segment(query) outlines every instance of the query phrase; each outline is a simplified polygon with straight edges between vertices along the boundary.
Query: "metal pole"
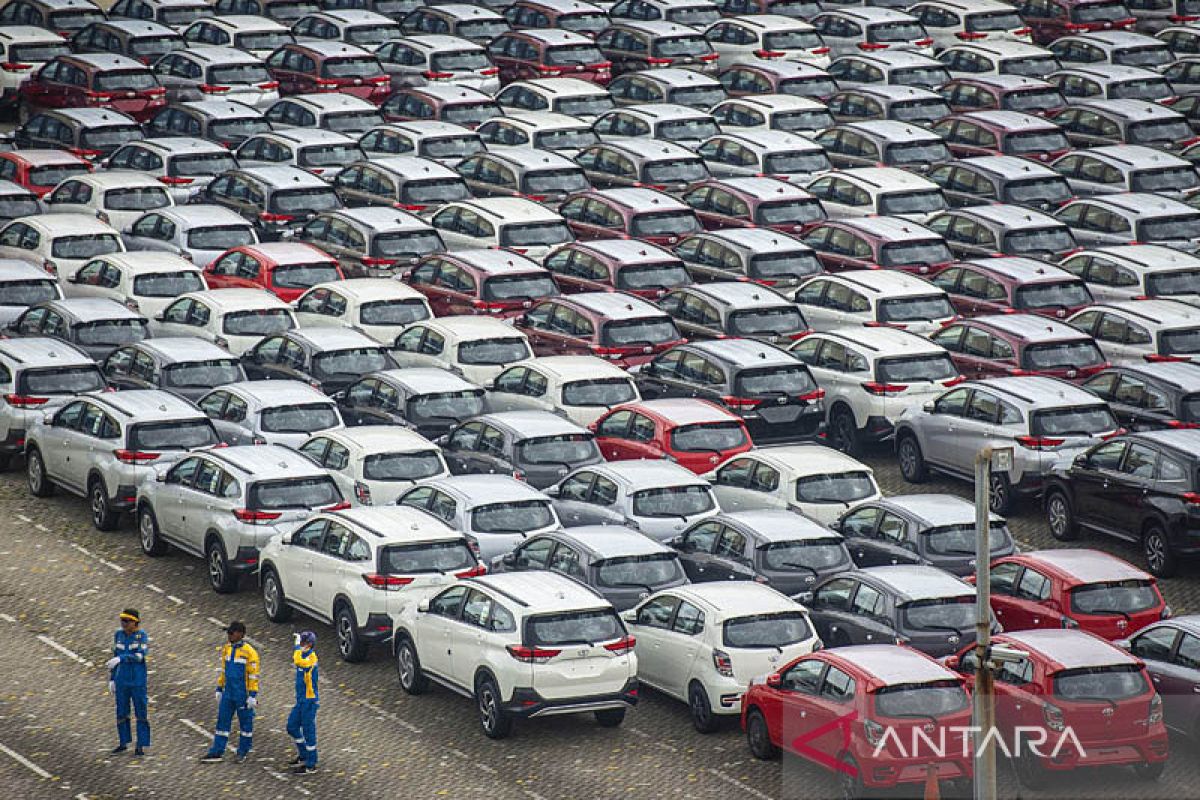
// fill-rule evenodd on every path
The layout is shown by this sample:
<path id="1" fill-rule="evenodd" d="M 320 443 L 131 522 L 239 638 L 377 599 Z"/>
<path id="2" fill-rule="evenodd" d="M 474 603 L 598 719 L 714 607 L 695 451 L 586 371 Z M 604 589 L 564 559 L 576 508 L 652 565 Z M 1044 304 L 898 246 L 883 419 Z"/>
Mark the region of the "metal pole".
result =
<path id="1" fill-rule="evenodd" d="M 989 488 L 992 454 L 992 448 L 986 447 L 977 454 L 975 462 L 976 546 L 976 649 L 977 665 L 973 712 L 973 725 L 976 730 L 977 744 L 975 755 L 974 800 L 996 800 L 996 766 L 994 746 L 989 735 L 995 724 L 993 678 L 989 657 L 991 620 L 990 609 L 990 545 Z"/>

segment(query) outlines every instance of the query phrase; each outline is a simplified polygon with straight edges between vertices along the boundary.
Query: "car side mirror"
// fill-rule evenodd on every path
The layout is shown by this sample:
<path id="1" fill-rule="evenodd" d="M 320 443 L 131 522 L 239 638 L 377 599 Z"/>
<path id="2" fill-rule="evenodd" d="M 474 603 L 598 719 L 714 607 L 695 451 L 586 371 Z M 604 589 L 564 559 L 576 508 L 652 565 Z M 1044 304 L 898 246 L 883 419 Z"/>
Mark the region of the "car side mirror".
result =
<path id="1" fill-rule="evenodd" d="M 922 404 L 922 408 L 925 413 L 934 413 L 936 407 L 935 402 L 931 400 L 927 400 Z"/>
<path id="2" fill-rule="evenodd" d="M 154 318 L 156 322 L 166 322 L 165 312 L 161 312 L 156 314 Z"/>
<path id="3" fill-rule="evenodd" d="M 782 687 L 782 675 L 777 672 L 768 675 L 766 679 L 766 685 L 771 688 L 778 689 Z"/>
<path id="4" fill-rule="evenodd" d="M 501 563 L 507 567 L 514 567 L 517 565 L 517 561 L 515 553 L 505 553 L 501 558 Z"/>
<path id="5" fill-rule="evenodd" d="M 636 624 L 637 620 L 637 609 L 627 609 L 620 614 L 621 619 L 626 623 L 632 624 Z"/>
<path id="6" fill-rule="evenodd" d="M 495 390 L 495 380 L 489 379 L 484 381 L 481 385 L 483 389 L 488 390 Z"/>
<path id="7" fill-rule="evenodd" d="M 430 607 L 430 603 L 428 599 L 423 599 L 418 602 L 416 609 L 418 613 L 427 613 Z"/>
<path id="8" fill-rule="evenodd" d="M 1132 641 L 1128 639 L 1122 639 L 1120 640 L 1113 641 L 1113 644 L 1123 650 L 1132 653 Z"/>
<path id="9" fill-rule="evenodd" d="M 158 483 L 165 483 L 167 479 L 167 472 L 160 472 L 155 475 L 155 481 Z"/>
<path id="10" fill-rule="evenodd" d="M 72 284 L 77 284 L 81 281 L 79 281 L 78 273 L 67 276 L 66 281 Z"/>
<path id="11" fill-rule="evenodd" d="M 282 535 L 280 541 L 282 545 L 290 545 L 292 542 L 292 534 L 293 533 L 289 532 Z"/>
<path id="12" fill-rule="evenodd" d="M 811 603 L 815 596 L 813 592 L 809 591 L 805 591 L 792 596 L 793 601 L 802 605 L 807 605 Z"/>
<path id="13" fill-rule="evenodd" d="M 677 550 L 682 550 L 684 546 L 684 540 L 682 536 L 675 536 L 666 541 L 667 546 Z"/>
<path id="14" fill-rule="evenodd" d="M 1074 467 L 1083 467 L 1086 465 L 1087 453 L 1079 453 L 1074 457 L 1073 462 Z"/>

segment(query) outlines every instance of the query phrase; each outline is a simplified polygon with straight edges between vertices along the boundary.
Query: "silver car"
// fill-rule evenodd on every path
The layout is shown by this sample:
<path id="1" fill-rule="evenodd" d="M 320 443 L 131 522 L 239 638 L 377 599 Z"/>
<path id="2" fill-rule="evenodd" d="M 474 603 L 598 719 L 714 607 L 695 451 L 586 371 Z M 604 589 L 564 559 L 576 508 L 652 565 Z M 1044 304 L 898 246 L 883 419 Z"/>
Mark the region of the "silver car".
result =
<path id="1" fill-rule="evenodd" d="M 39 303 L 64 298 L 61 286 L 54 276 L 32 263 L 22 259 L 0 259 L 0 327 L 12 322 L 30 306 Z"/>
<path id="2" fill-rule="evenodd" d="M 461 424 L 439 442 L 453 474 L 510 474 L 525 481 L 535 488 L 543 489 L 557 482 L 575 468 L 601 463 L 603 459 L 593 433 L 570 420 L 549 411 L 533 410 L 519 410 L 482 415 Z"/>
<path id="3" fill-rule="evenodd" d="M 329 473 L 290 448 L 268 445 L 225 448 L 192 454 L 173 465 L 156 469 L 138 485 L 136 506 L 140 544 L 146 556 L 162 556 L 172 546 L 206 559 L 210 584 L 216 592 L 236 592 L 241 576 L 257 569 L 260 549 L 274 536 L 289 533 L 316 510 L 336 510 L 347 505 Z"/>
<path id="4" fill-rule="evenodd" d="M 333 401 L 308 384 L 292 380 L 263 380 L 232 383 L 213 390 L 198 401 L 199 408 L 212 419 L 224 442 L 231 445 L 256 444 L 276 444 L 299 447 L 315 432 L 344 428 L 339 411 Z"/>
<path id="5" fill-rule="evenodd" d="M 156 61 L 153 68 L 156 77 L 166 90 L 168 102 L 200 101 L 211 99 L 233 100 L 255 108 L 264 108 L 279 100 L 279 85 L 268 70 L 263 60 L 238 49 L 203 45 L 193 45 L 187 48 L 168 53 Z"/>
<path id="6" fill-rule="evenodd" d="M 397 38 L 380 45 L 375 53 L 386 72 L 391 76 L 393 90 L 411 86 L 422 86 L 434 82 L 463 86 L 493 95 L 500 89 L 499 72 L 483 46 L 462 38 L 441 34 L 432 34 Z"/>
<path id="7" fill-rule="evenodd" d="M 297 128 L 290 128 L 284 130 L 258 134 L 246 140 L 237 148 L 237 161 L 241 167 L 293 166 L 306 170 L 326 180 L 334 179 L 346 165 L 365 157 L 355 138 L 343 133 L 328 130 Z"/>
<path id="8" fill-rule="evenodd" d="M 259 239 L 253 226 L 237 213 L 221 206 L 204 204 L 178 206 L 149 212 L 139 217 L 121 237 L 128 251 L 158 251 L 176 254 L 201 267 L 206 266 L 231 248 L 259 243 Z"/>
<path id="9" fill-rule="evenodd" d="M 32 420 L 25 441 L 27 483 L 31 496 L 48 497 L 57 487 L 88 498 L 93 525 L 101 531 L 115 530 L 123 512 L 134 510 L 138 484 L 153 473 L 157 466 L 173 462 L 190 451 L 218 444 L 218 435 L 211 422 L 191 403 L 168 392 L 156 390 L 136 390 L 124 392 L 90 392 Z"/>
<path id="10" fill-rule="evenodd" d="M 228 149 L 219 143 L 195 137 L 178 136 L 147 139 L 131 142 L 117 149 L 105 163 L 106 168 L 142 172 L 156 178 L 167 187 L 177 204 L 186 203 L 197 194 L 216 176 L 223 172 L 237 167 L 237 163 Z"/>

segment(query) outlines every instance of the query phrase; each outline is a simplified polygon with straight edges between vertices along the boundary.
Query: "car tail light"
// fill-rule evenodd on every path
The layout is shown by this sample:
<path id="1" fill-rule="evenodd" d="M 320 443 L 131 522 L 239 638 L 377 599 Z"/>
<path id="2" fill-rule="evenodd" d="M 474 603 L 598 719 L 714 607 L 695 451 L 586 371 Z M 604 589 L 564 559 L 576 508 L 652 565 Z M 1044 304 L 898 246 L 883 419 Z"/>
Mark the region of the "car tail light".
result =
<path id="1" fill-rule="evenodd" d="M 315 87 L 316 91 L 331 91 L 339 88 L 339 82 L 335 80 L 315 80 Z"/>
<path id="2" fill-rule="evenodd" d="M 831 53 L 831 48 L 827 47 L 820 47 L 816 48 L 813 48 L 810 52 L 815 55 L 825 55 Z"/>
<path id="3" fill-rule="evenodd" d="M 1180 100 L 1180 96 L 1171 96 L 1169 97 L 1162 98 L 1157 101 L 1161 105 L 1171 106 L 1175 104 Z"/>
<path id="4" fill-rule="evenodd" d="M 616 641 L 604 645 L 605 649 L 611 652 L 618 653 L 626 653 L 634 649 L 636 642 L 636 638 L 631 635 L 627 635 Z"/>
<path id="5" fill-rule="evenodd" d="M 956 377 L 943 382 L 942 386 L 948 387 L 952 387 L 964 382 L 966 380 L 965 376 L 960 375 Z"/>
<path id="6" fill-rule="evenodd" d="M 455 573 L 456 577 L 461 578 L 477 577 L 485 575 L 487 572 L 487 567 L 482 564 L 478 564 L 474 567 L 457 573 Z"/>
<path id="7" fill-rule="evenodd" d="M 1113 27 L 1127 27 L 1133 25 L 1137 22 L 1137 17 L 1128 17 L 1126 18 L 1120 19 L 1113 22 Z"/>
<path id="8" fill-rule="evenodd" d="M 1180 499 L 1185 503 L 1191 505 L 1200 505 L 1200 493 L 1196 492 L 1185 492 L 1180 494 Z"/>
<path id="9" fill-rule="evenodd" d="M 876 721 L 869 719 L 864 719 L 863 724 L 866 736 L 871 745 L 878 746 L 882 743 L 885 732 L 884 727 Z"/>
<path id="10" fill-rule="evenodd" d="M 714 667 L 719 674 L 725 677 L 734 677 L 734 672 L 731 657 L 725 652 L 715 648 L 712 653 L 712 659 Z"/>
<path id="11" fill-rule="evenodd" d="M 914 44 L 920 47 L 930 47 L 933 43 L 933 39 L 928 37 L 920 39 L 914 41 Z"/>
<path id="12" fill-rule="evenodd" d="M 491 302 L 480 300 L 475 300 L 472 304 L 473 308 L 480 312 L 487 313 L 501 313 L 511 308 L 507 304 L 500 302 Z"/>
<path id="13" fill-rule="evenodd" d="M 1174 23 L 1184 23 L 1200 21 L 1200 16 L 1192 15 L 1170 15 L 1168 19 Z"/>
<path id="14" fill-rule="evenodd" d="M 432 80 L 439 80 L 450 79 L 454 77 L 454 73 L 448 72 L 439 72 L 430 70 L 422 73 L 425 78 Z"/>
<path id="15" fill-rule="evenodd" d="M 674 62 L 672 58 L 652 57 L 648 57 L 645 62 L 651 66 L 666 66 Z"/>
<path id="16" fill-rule="evenodd" d="M 763 59 L 767 59 L 782 58 L 786 56 L 786 51 L 775 51 L 763 49 L 754 50 L 754 55 Z"/>
<path id="17" fill-rule="evenodd" d="M 488 67 L 490 68 L 485 68 L 478 71 L 478 74 L 489 77 L 493 76 L 498 75 L 500 71 L 498 67 Z"/>
<path id="18" fill-rule="evenodd" d="M 377 267 L 391 267 L 395 265 L 398 259 L 379 257 L 372 257 L 368 256 L 361 258 L 361 262 L 364 266 Z"/>
<path id="19" fill-rule="evenodd" d="M 626 355 L 625 349 L 617 347 L 609 347 L 594 345 L 591 348 L 594 355 L 611 360 L 618 360 Z"/>
<path id="20" fill-rule="evenodd" d="M 121 449 L 113 450 L 115 456 L 121 463 L 134 465 L 143 464 L 156 460 L 160 457 L 161 453 L 155 452 Z"/>
<path id="21" fill-rule="evenodd" d="M 1043 711 L 1044 719 L 1048 728 L 1059 733 L 1065 729 L 1065 721 L 1062 710 L 1056 706 L 1050 703 L 1043 704 Z"/>
<path id="22" fill-rule="evenodd" d="M 825 396 L 825 389 L 818 389 L 798 396 L 798 400 L 808 401 L 812 402 L 822 400 Z"/>
<path id="23" fill-rule="evenodd" d="M 1011 31 L 1012 35 L 1021 36 L 1029 35 L 1033 32 L 1031 27 L 1023 27 Z"/>
<path id="24" fill-rule="evenodd" d="M 346 501 L 341 501 L 321 508 L 320 510 L 328 512 L 348 510 L 351 508 L 351 504 Z"/>
<path id="25" fill-rule="evenodd" d="M 30 408 L 42 405 L 48 402 L 50 398 L 16 394 L 5 394 L 5 400 L 9 405 L 19 408 Z"/>
<path id="26" fill-rule="evenodd" d="M 764 400 L 755 398 L 745 398 L 734 396 L 723 396 L 721 399 L 726 405 L 733 409 L 742 410 L 750 410 L 756 408 L 764 402 Z"/>
<path id="27" fill-rule="evenodd" d="M 22 72 L 32 69 L 32 64 L 13 62 L 0 63 L 0 68 L 7 72 Z"/>
<path id="28" fill-rule="evenodd" d="M 223 94 L 229 92 L 232 87 L 228 86 L 205 84 L 202 84 L 198 87 L 202 93 L 209 94 Z"/>
<path id="29" fill-rule="evenodd" d="M 521 645 L 509 645 L 505 648 L 513 658 L 524 663 L 529 663 L 536 664 L 545 663 L 561 653 L 561 649 L 552 649 L 532 647 L 528 647 Z"/>
<path id="30" fill-rule="evenodd" d="M 1085 24 L 1077 23 L 1066 23 L 1063 28 L 1068 31 L 1085 31 L 1089 30 L 1089 25 Z"/>
<path id="31" fill-rule="evenodd" d="M 368 485 L 360 481 L 355 481 L 354 488 L 355 496 L 362 505 L 371 505 L 372 503 L 370 489 Z"/>
<path id="32" fill-rule="evenodd" d="M 1149 703 L 1149 708 L 1147 722 L 1148 725 L 1153 725 L 1163 721 L 1163 702 L 1161 697 L 1156 691 Z"/>
<path id="33" fill-rule="evenodd" d="M 875 51 L 887 49 L 889 45 L 885 43 L 860 42 L 856 45 L 860 50 L 867 51 Z"/>
<path id="34" fill-rule="evenodd" d="M 882 383 L 871 381 L 862 383 L 862 388 L 870 394 L 878 396 L 885 396 L 899 394 L 905 391 L 909 386 L 905 384 L 898 384 Z"/>
<path id="35" fill-rule="evenodd" d="M 165 87 L 153 87 L 143 91 L 144 94 L 151 97 L 158 97 L 165 96 L 166 92 Z"/>
<path id="36" fill-rule="evenodd" d="M 276 90 L 278 89 L 280 85 L 278 81 L 270 81 L 257 84 L 257 88 L 267 91 Z"/>
<path id="37" fill-rule="evenodd" d="M 428 206 L 415 204 L 406 204 L 397 202 L 392 204 L 394 208 L 401 210 L 413 212 L 420 212 L 426 210 Z"/>
<path id="38" fill-rule="evenodd" d="M 158 180 L 165 185 L 172 186 L 183 186 L 192 184 L 195 179 L 193 178 L 168 176 L 160 176 Z"/>
<path id="39" fill-rule="evenodd" d="M 291 215 L 281 214 L 264 211 L 259 214 L 259 217 L 262 222 L 273 223 L 283 223 L 292 222 L 295 218 Z"/>
<path id="40" fill-rule="evenodd" d="M 1015 436 L 1016 442 L 1026 449 L 1035 450 L 1046 450 L 1058 447 L 1065 443 L 1065 438 L 1037 436 Z"/>
<path id="41" fill-rule="evenodd" d="M 534 67 L 537 72 L 543 75 L 550 76 L 561 76 L 563 69 L 561 68 L 551 67 L 540 64 L 535 64 Z"/>
<path id="42" fill-rule="evenodd" d="M 699 56 L 698 60 L 702 62 L 709 63 L 715 62 L 719 60 L 721 54 L 713 52 L 715 53 L 706 54 Z"/>
<path id="43" fill-rule="evenodd" d="M 1166 427 L 1173 429 L 1196 429 L 1200 428 L 1200 423 L 1194 422 L 1186 422 L 1178 420 L 1171 420 L 1166 422 Z"/>
<path id="44" fill-rule="evenodd" d="M 102 155 L 102 151 L 98 150 L 82 148 L 71 148 L 67 151 L 82 158 L 89 159 L 96 158 Z"/>
<path id="45" fill-rule="evenodd" d="M 114 95 L 110 93 L 90 91 L 86 91 L 85 96 L 88 103 L 97 103 L 110 102 L 114 99 Z"/>
<path id="46" fill-rule="evenodd" d="M 367 84 L 378 86 L 389 85 L 390 83 L 390 76 L 383 75 L 365 79 Z"/>
<path id="47" fill-rule="evenodd" d="M 362 574 L 363 581 L 372 588 L 387 591 L 399 591 L 404 587 L 414 582 L 415 578 L 411 577 L 373 573 Z"/>
<path id="48" fill-rule="evenodd" d="M 590 69 L 597 71 L 610 71 L 612 66 L 612 61 L 602 61 L 589 65 Z"/>
<path id="49" fill-rule="evenodd" d="M 543 202 L 547 199 L 547 195 L 535 194 L 519 194 L 519 196 L 536 202 Z"/>
<path id="50" fill-rule="evenodd" d="M 1154 363 L 1175 362 L 1187 362 L 1191 360 L 1189 356 L 1175 356 L 1159 354 L 1147 354 L 1142 357 L 1148 362 Z"/>
<path id="51" fill-rule="evenodd" d="M 234 517 L 241 522 L 253 525 L 264 524 L 272 522 L 278 519 L 282 516 L 282 512 L 273 512 L 244 508 L 233 510 Z"/>
<path id="52" fill-rule="evenodd" d="M 980 32 L 970 32 L 963 31 L 955 33 L 955 36 L 961 40 L 966 41 L 975 41 L 982 40 L 987 38 L 987 34 Z"/>

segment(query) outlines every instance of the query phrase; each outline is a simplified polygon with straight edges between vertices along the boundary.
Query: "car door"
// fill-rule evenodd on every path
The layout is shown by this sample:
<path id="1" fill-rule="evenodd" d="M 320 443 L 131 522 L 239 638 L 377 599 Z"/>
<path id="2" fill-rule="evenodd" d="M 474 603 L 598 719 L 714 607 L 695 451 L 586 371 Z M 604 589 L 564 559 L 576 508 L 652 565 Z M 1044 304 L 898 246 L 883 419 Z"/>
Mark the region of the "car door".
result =
<path id="1" fill-rule="evenodd" d="M 475 680 L 475 671 L 481 654 L 486 652 L 485 632 L 495 602 L 491 596 L 476 588 L 471 588 L 464 599 L 459 623 L 449 626 L 449 661 L 450 677 L 460 686 L 472 686 Z"/>
<path id="2" fill-rule="evenodd" d="M 200 463 L 193 480 L 190 484 L 181 485 L 179 535 L 183 538 L 198 552 L 202 552 L 204 548 L 204 538 L 209 528 L 212 514 L 216 507 L 215 501 L 220 492 L 224 475 L 222 469 L 214 462 L 204 458 Z"/>
<path id="3" fill-rule="evenodd" d="M 944 394 L 934 401 L 932 412 L 921 415 L 919 430 L 921 434 L 921 445 L 924 457 L 932 463 L 953 468 L 960 472 L 966 469 L 968 464 L 961 461 L 954 449 L 954 442 L 961 427 L 971 390 L 967 388 L 956 388 Z"/>
<path id="4" fill-rule="evenodd" d="M 554 498 L 553 505 L 556 513 L 564 526 L 569 527 L 596 524 L 624 524 L 628 519 L 617 507 L 617 486 L 609 479 L 590 471 L 580 471 L 562 481 L 551 493 Z"/>
<path id="5" fill-rule="evenodd" d="M 185 493 L 189 491 L 202 462 L 201 458 L 193 456 L 184 459 L 170 468 L 154 492 L 152 509 L 162 537 L 194 554 L 201 553 L 202 544 L 191 541 L 183 535 L 183 504 Z"/>
<path id="6" fill-rule="evenodd" d="M 648 600 L 638 608 L 632 624 L 636 640 L 635 650 L 638 660 L 638 678 L 655 687 L 665 691 L 672 669 L 665 645 L 675 613 L 681 601 L 676 595 L 664 594 Z"/>
<path id="7" fill-rule="evenodd" d="M 680 560 L 688 579 L 694 582 L 702 582 L 714 580 L 717 569 L 714 564 L 713 551 L 725 528 L 720 522 L 710 520 L 701 523 L 688 530 L 671 542 L 671 546 L 679 553 Z"/>
<path id="8" fill-rule="evenodd" d="M 710 570 L 709 580 L 753 580 L 755 574 L 751 565 L 750 543 L 747 536 L 741 531 L 733 527 L 725 526 L 714 548 Z"/>
<path id="9" fill-rule="evenodd" d="M 279 578 L 287 600 L 307 610 L 312 607 L 312 570 L 314 558 L 318 558 L 328 523 L 326 519 L 317 519 L 303 525 L 291 535 L 290 542 L 278 550 L 275 559 Z"/>
<path id="10" fill-rule="evenodd" d="M 309 606 L 324 620 L 332 619 L 334 598 L 353 577 L 351 573 L 360 572 L 354 565 L 356 561 L 362 561 L 364 553 L 369 560 L 370 547 L 344 525 L 332 520 L 327 528 L 319 550 L 312 554 L 310 576 L 311 593 Z"/>
<path id="11" fill-rule="evenodd" d="M 738 457 L 730 460 L 716 470 L 712 480 L 714 494 L 721 508 L 732 511 L 741 511 L 782 507 L 784 504 L 777 499 L 775 492 L 765 492 L 761 483 L 756 483 L 753 479 L 758 462 L 754 457 Z"/>
<path id="12" fill-rule="evenodd" d="M 69 488 L 81 493 L 85 490 L 90 470 L 97 462 L 110 456 L 111 452 L 121 446 L 121 430 L 116 421 L 99 407 L 88 403 L 80 419 L 78 428 L 65 431 L 66 439 L 63 446 L 63 466 L 56 480 Z M 111 492 L 115 492 L 117 487 L 105 487 Z"/>
<path id="13" fill-rule="evenodd" d="M 1127 444 L 1124 440 L 1115 440 L 1095 446 L 1077 458 L 1070 470 L 1070 484 L 1073 496 L 1072 506 L 1080 523 L 1105 529 L 1113 528 L 1110 515 L 1120 511 L 1112 507 L 1110 486 L 1120 480 L 1120 471 Z"/>
<path id="14" fill-rule="evenodd" d="M 693 666 L 703 647 L 703 635 L 706 620 L 704 612 L 692 603 L 682 600 L 674 614 L 669 630 L 660 631 L 661 651 L 663 657 L 660 686 L 664 691 L 678 698 L 687 697 L 689 680 L 694 671 Z"/>
<path id="15" fill-rule="evenodd" d="M 413 640 L 423 669 L 448 680 L 453 680 L 451 670 L 452 639 L 455 626 L 460 625 L 459 621 L 462 605 L 469 590 L 468 586 L 459 584 L 444 590 L 430 600 L 427 611 L 417 613 L 413 626 Z"/>
<path id="16" fill-rule="evenodd" d="M 66 469 L 66 451 L 80 436 L 79 430 L 82 418 L 89 405 L 84 400 L 68 404 L 54 415 L 50 424 L 43 428 L 38 447 L 46 473 L 56 482 Z"/>

